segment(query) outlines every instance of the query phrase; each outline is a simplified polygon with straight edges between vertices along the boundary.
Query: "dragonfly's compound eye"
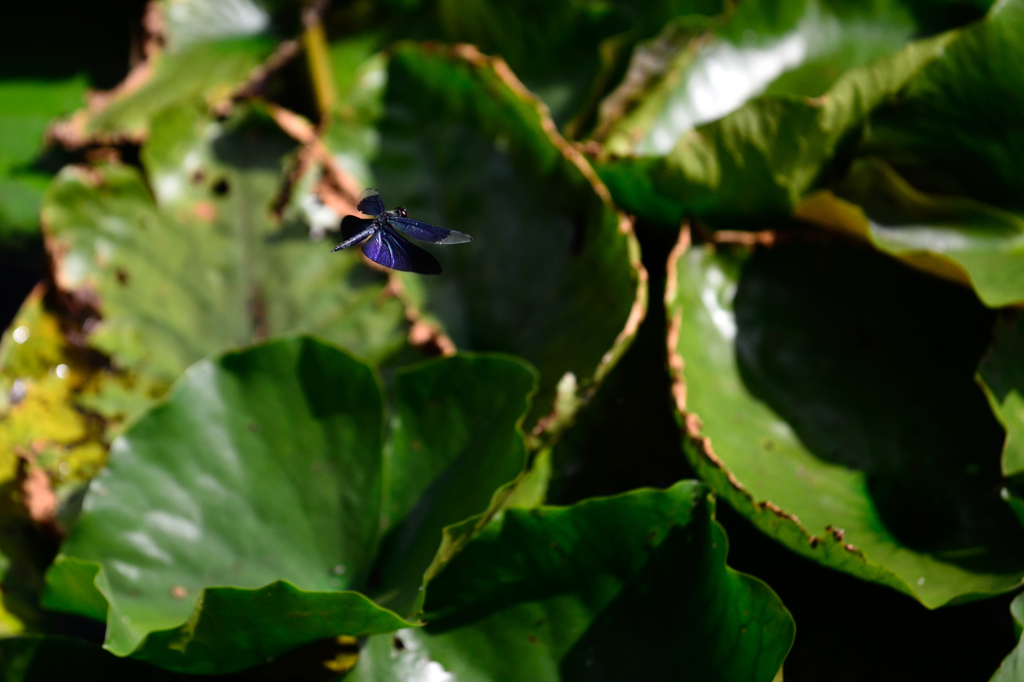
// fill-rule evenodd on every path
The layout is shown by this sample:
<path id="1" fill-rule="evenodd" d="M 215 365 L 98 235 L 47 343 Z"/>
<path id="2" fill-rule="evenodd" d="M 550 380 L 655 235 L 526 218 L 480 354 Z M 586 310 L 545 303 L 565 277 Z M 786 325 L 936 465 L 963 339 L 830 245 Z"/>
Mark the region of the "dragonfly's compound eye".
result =
<path id="1" fill-rule="evenodd" d="M 396 207 L 395 211 L 398 216 L 403 218 L 408 217 L 407 212 L 407 210 L 403 207 L 398 206 L 400 207 Z"/>

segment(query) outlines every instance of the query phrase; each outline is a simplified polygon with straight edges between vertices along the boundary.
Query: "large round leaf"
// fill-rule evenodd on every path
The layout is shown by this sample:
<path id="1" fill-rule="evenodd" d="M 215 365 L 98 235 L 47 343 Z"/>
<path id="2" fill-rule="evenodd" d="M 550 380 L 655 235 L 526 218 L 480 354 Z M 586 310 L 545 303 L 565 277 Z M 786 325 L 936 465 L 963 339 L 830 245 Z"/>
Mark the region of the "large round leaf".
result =
<path id="1" fill-rule="evenodd" d="M 107 615 L 90 608 L 86 614 L 108 616 L 107 648 L 123 657 L 142 645 L 141 655 L 185 669 L 195 666 L 193 648 L 178 654 L 179 661 L 160 661 L 172 650 L 142 642 L 149 633 L 172 630 L 187 620 L 204 588 L 224 585 L 256 589 L 282 578 L 293 584 L 263 589 L 263 598 L 220 587 L 202 597 L 198 617 L 183 634 L 192 641 L 204 635 L 204 626 L 217 628 L 224 636 L 256 616 L 238 602 L 266 602 L 265 619 L 272 613 L 285 622 L 293 621 L 290 591 L 323 592 L 334 618 L 318 618 L 316 638 L 345 633 L 354 614 L 386 630 L 402 622 L 347 589 L 365 582 L 377 538 L 381 485 L 382 405 L 376 378 L 368 367 L 329 347 L 306 341 L 288 341 L 194 366 L 180 390 L 114 443 L 108 468 L 92 481 L 81 517 L 50 574 L 49 606 L 74 610 L 76 603 L 66 603 L 60 589 L 69 571 L 80 572 L 82 561 L 101 567 L 96 585 L 109 604 Z M 282 652 L 254 637 L 218 652 L 238 668 L 261 653 L 271 656 Z M 275 640 L 296 632 L 297 621 L 279 629 Z M 209 624 L 201 617 L 207 609 L 227 619 Z M 217 669 L 204 659 L 197 672 L 213 672 Z"/>
<path id="2" fill-rule="evenodd" d="M 413 218 L 470 233 L 473 243 L 432 249 L 445 269 L 441 277 L 429 278 L 401 273 L 396 278 L 411 316 L 435 323 L 460 349 L 514 353 L 534 363 L 541 372 L 541 385 L 528 425 L 547 415 L 544 426 L 554 431 L 562 428 L 628 346 L 646 310 L 646 278 L 631 223 L 614 209 L 607 192 L 583 157 L 557 134 L 544 106 L 524 88 L 501 60 L 485 57 L 472 47 L 400 44 L 388 56 L 366 56 L 374 43 L 352 39 L 334 44 L 335 63 L 351 66 L 365 59 L 352 73 L 339 73 L 334 80 L 338 93 L 345 93 L 329 119 L 323 141 L 349 182 L 379 187 L 387 207 L 405 206 Z M 563 381 L 562 398 L 555 407 L 556 387 Z M 358 252 L 339 256 L 358 260 Z"/>
<path id="3" fill-rule="evenodd" d="M 496 490 L 518 476 L 526 463 L 525 445 L 517 428 L 530 407 L 528 398 L 536 385 L 536 376 L 519 361 L 460 355 L 399 372 L 395 380 L 395 424 L 386 457 L 389 508 L 383 511 L 389 531 L 378 562 L 382 574 L 373 594 L 379 602 L 402 613 L 411 611 L 421 594 L 424 570 L 432 563 L 445 527 L 488 509 Z"/>
<path id="4" fill-rule="evenodd" d="M 725 564 L 728 542 L 713 518 L 713 504 L 702 487 L 686 480 L 665 491 L 641 490 L 615 497 L 589 500 L 568 508 L 544 507 L 533 510 L 510 510 L 475 538 L 428 586 L 426 630 L 398 632 L 401 647 L 394 651 L 385 638 L 371 638 L 349 680 L 409 680 L 451 678 L 469 681 L 527 680 L 666 679 L 686 672 L 699 679 L 740 680 L 773 680 L 792 642 L 794 630 L 791 618 L 771 590 L 758 580 L 731 570 Z"/>
<path id="5" fill-rule="evenodd" d="M 384 412 L 378 381 L 369 367 L 322 343 L 303 338 L 284 340 L 194 365 L 165 404 L 148 413 L 113 444 L 108 468 L 92 481 L 81 516 L 47 578 L 46 605 L 107 621 L 106 648 L 172 669 L 205 674 L 248 667 L 308 642 L 340 634 L 356 636 L 389 631 L 412 624 L 353 590 L 372 590 L 370 572 L 376 563 L 386 580 L 381 594 L 409 608 L 441 538 L 441 528 L 485 509 L 494 490 L 522 470 L 524 446 L 516 427 L 534 384 L 533 372 L 517 360 L 459 356 L 407 371 L 399 380 L 387 468 L 383 454 Z M 418 420 L 419 410 L 443 424 L 473 424 L 471 429 L 444 433 Z M 420 458 L 417 477 L 410 480 L 409 449 Z M 376 556 L 382 541 L 389 550 L 383 561 Z"/>
<path id="6" fill-rule="evenodd" d="M 759 528 L 797 552 L 832 567 L 899 589 L 932 607 L 1010 590 L 1024 580 L 1024 533 L 998 497 L 1001 432 L 972 377 L 990 331 L 991 316 L 966 289 L 921 275 L 885 257 L 840 243 L 792 244 L 754 253 L 750 261 L 708 248 L 686 249 L 687 232 L 674 256 L 666 299 L 670 318 L 669 347 L 687 454 L 702 478 Z"/>
<path id="7" fill-rule="evenodd" d="M 435 250 L 446 271 L 440 278 L 401 277 L 418 308 L 438 320 L 460 349 L 512 352 L 534 363 L 541 373 L 541 384 L 530 422 L 552 411 L 557 382 L 571 372 L 582 397 L 596 384 L 630 342 L 646 308 L 646 278 L 630 223 L 615 208 L 585 160 L 559 137 L 541 105 L 515 79 L 502 62 L 486 58 L 471 48 L 443 49 L 406 45 L 395 50 L 389 65 L 384 118 L 378 123 L 382 145 L 372 167 L 386 203 L 405 205 L 412 217 L 472 234 L 473 243 Z"/>

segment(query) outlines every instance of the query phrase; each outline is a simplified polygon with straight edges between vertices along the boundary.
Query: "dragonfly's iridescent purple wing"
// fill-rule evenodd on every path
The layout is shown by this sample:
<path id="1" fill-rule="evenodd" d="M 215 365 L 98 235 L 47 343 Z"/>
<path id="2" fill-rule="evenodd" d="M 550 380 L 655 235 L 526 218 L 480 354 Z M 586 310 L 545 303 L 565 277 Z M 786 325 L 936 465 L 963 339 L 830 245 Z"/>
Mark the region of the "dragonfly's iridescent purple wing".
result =
<path id="1" fill-rule="evenodd" d="M 420 274 L 440 274 L 442 270 L 440 264 L 431 254 L 409 242 L 388 227 L 384 227 L 376 232 L 364 245 L 362 250 L 367 257 L 383 266 L 396 270 L 413 272 Z"/>
<path id="2" fill-rule="evenodd" d="M 379 193 L 376 189 L 368 188 L 363 191 L 359 197 L 357 208 L 362 213 L 373 216 L 377 216 L 385 212 L 385 206 L 379 195 Z"/>
<path id="3" fill-rule="evenodd" d="M 395 216 L 388 216 L 388 222 L 394 227 L 406 235 L 420 241 L 437 244 L 454 244 L 472 242 L 472 237 L 465 233 L 435 226 L 405 217 Z"/>
<path id="4" fill-rule="evenodd" d="M 361 242 L 368 238 L 374 232 L 374 220 L 350 215 L 344 217 L 341 223 L 341 234 L 344 240 L 333 249 L 335 252 Z"/>

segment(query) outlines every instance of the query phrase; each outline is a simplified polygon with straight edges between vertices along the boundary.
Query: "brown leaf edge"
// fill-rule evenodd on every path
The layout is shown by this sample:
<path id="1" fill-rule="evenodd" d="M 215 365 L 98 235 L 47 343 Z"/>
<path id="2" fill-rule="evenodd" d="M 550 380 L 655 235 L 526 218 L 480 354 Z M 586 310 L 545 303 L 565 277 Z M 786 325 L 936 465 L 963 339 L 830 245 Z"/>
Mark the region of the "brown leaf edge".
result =
<path id="1" fill-rule="evenodd" d="M 50 476 L 45 469 L 37 465 L 37 452 L 16 447 L 15 452 L 18 461 L 16 475 L 17 486 L 20 493 L 21 502 L 30 519 L 36 527 L 58 539 L 63 539 L 66 533 L 58 518 L 59 503 Z"/>
<path id="2" fill-rule="evenodd" d="M 577 378 L 567 373 L 559 383 L 559 394 L 552 412 L 540 418 L 529 434 L 528 447 L 533 452 L 552 445 L 571 424 L 578 410 L 592 398 L 607 375 L 631 344 L 647 312 L 648 296 L 648 273 L 641 260 L 640 246 L 635 234 L 634 221 L 614 204 L 610 192 L 581 152 L 563 138 L 552 118 L 546 104 L 526 88 L 502 58 L 483 54 L 476 46 L 468 44 L 446 45 L 430 43 L 422 45 L 424 50 L 443 56 L 460 60 L 479 70 L 489 70 L 520 99 L 534 108 L 542 128 L 551 142 L 569 162 L 573 164 L 590 184 L 602 202 L 618 216 L 619 231 L 626 237 L 630 266 L 634 273 L 637 288 L 635 298 L 622 329 L 595 369 L 592 378 L 585 379 L 577 385 Z"/>
<path id="3" fill-rule="evenodd" d="M 906 581 L 888 569 L 869 560 L 862 550 L 846 540 L 844 529 L 828 525 L 821 536 L 814 534 L 801 523 L 798 517 L 769 500 L 758 500 L 714 452 L 711 438 L 702 433 L 703 425 L 698 415 L 687 409 L 687 389 L 685 377 L 685 361 L 678 351 L 678 342 L 682 327 L 682 314 L 675 302 L 680 261 L 691 245 L 690 225 L 684 221 L 677 242 L 669 255 L 665 299 L 668 328 L 666 340 L 673 399 L 676 409 L 676 417 L 682 431 L 684 451 L 702 481 L 764 533 L 801 555 L 827 567 L 840 570 L 856 577 L 884 585 L 919 600 L 918 595 Z"/>
<path id="4" fill-rule="evenodd" d="M 89 91 L 85 107 L 50 125 L 45 137 L 45 144 L 58 144 L 66 150 L 75 152 L 91 148 L 106 148 L 127 145 L 142 145 L 148 134 L 124 131 L 109 133 L 88 131 L 89 122 L 107 108 L 111 103 L 128 96 L 140 89 L 153 77 L 155 58 L 163 51 L 167 42 L 163 9 L 166 3 L 150 0 L 146 5 L 142 20 L 141 62 L 134 64 L 122 82 L 108 91 Z M 274 53 L 252 71 L 247 79 L 222 101 L 213 104 L 213 113 L 225 117 L 237 102 L 259 96 L 263 92 L 268 78 L 283 68 L 302 51 L 299 41 L 291 38 L 280 43 Z"/>
<path id="5" fill-rule="evenodd" d="M 109 106 L 111 102 L 131 94 L 141 88 L 152 76 L 155 57 L 162 51 L 166 40 L 164 16 L 158 3 L 154 0 L 146 4 L 141 23 L 142 33 L 141 47 L 142 59 L 132 67 L 122 82 L 109 91 L 88 91 L 86 107 L 75 112 L 65 119 L 54 122 L 47 131 L 45 139 L 46 144 L 58 144 L 70 151 L 77 151 L 91 146 L 112 147 L 127 144 L 140 144 L 144 140 L 139 136 L 128 133 L 108 134 L 90 134 L 86 132 L 90 120 Z"/>

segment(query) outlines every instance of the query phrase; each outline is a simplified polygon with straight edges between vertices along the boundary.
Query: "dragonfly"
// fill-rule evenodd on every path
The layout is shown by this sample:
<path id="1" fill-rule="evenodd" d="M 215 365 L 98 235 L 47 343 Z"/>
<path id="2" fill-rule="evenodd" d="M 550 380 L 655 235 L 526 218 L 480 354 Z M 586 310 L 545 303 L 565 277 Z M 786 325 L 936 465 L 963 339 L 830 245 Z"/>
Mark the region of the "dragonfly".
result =
<path id="1" fill-rule="evenodd" d="M 374 189 L 366 189 L 360 195 L 357 206 L 358 211 L 374 217 L 365 219 L 354 215 L 345 216 L 341 223 L 341 232 L 344 240 L 333 248 L 335 252 L 363 242 L 362 251 L 369 258 L 379 264 L 391 269 L 429 275 L 442 273 L 442 267 L 433 255 L 404 238 L 403 234 L 416 240 L 436 244 L 454 244 L 472 242 L 472 237 L 466 233 L 435 226 L 409 218 L 407 210 L 402 207 L 387 211 L 378 191 Z"/>

